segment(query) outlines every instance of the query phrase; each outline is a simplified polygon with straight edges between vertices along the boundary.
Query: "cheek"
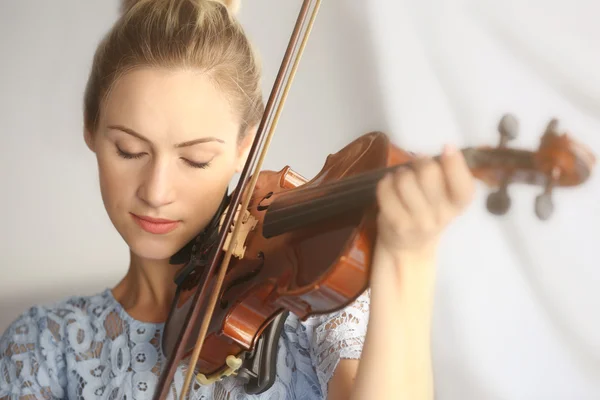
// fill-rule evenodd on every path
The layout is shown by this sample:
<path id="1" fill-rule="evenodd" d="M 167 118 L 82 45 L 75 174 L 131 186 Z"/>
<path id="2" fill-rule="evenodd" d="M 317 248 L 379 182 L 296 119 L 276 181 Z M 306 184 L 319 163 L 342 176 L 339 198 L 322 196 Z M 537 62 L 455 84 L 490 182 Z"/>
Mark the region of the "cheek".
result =
<path id="1" fill-rule="evenodd" d="M 185 193 L 185 196 L 178 196 L 180 201 L 185 201 L 185 207 L 190 217 L 195 220 L 194 226 L 200 226 L 208 222 L 220 204 L 232 178 L 236 167 L 228 164 L 219 167 L 213 166 L 202 172 L 194 182 L 188 181 L 184 187 L 180 187 L 178 191 L 181 194 Z"/>
<path id="2" fill-rule="evenodd" d="M 99 180 L 102 198 L 105 205 L 110 211 L 121 207 L 125 198 L 129 195 L 128 191 L 135 187 L 133 182 L 131 180 L 131 176 L 123 171 L 119 164 L 106 155 L 98 154 L 98 162 Z"/>
<path id="3" fill-rule="evenodd" d="M 190 182 L 184 187 L 180 188 L 180 193 L 187 192 L 190 203 L 197 205 L 205 205 L 208 203 L 219 203 L 222 197 L 225 193 L 234 173 L 230 168 L 226 170 L 217 170 L 212 168 L 203 172 L 203 176 L 194 182 Z"/>

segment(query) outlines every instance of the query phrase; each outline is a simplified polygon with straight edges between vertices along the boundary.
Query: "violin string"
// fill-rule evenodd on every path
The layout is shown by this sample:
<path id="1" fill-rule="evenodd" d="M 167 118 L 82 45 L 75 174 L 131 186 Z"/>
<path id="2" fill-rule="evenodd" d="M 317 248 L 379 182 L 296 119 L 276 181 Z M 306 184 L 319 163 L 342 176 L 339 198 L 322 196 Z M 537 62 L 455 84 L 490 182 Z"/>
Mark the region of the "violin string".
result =
<path id="1" fill-rule="evenodd" d="M 263 229 L 263 235 L 266 237 L 273 237 L 291 230 L 297 229 L 322 220 L 326 218 L 330 218 L 357 208 L 368 205 L 375 199 L 375 188 L 378 181 L 374 180 L 370 185 L 356 186 L 347 189 L 343 192 L 322 197 L 311 200 L 309 204 L 304 203 L 291 205 L 281 209 L 273 210 L 269 209 L 265 218 Z"/>
<path id="2" fill-rule="evenodd" d="M 304 197 L 318 197 L 329 196 L 328 192 L 332 193 L 343 192 L 356 186 L 360 186 L 364 184 L 370 184 L 372 181 L 381 179 L 387 173 L 403 167 L 410 168 L 412 164 L 412 160 L 408 162 L 378 169 L 343 178 L 317 186 L 311 186 L 304 188 L 293 189 L 288 193 L 283 193 L 274 200 L 270 208 L 280 208 L 279 204 L 283 204 L 289 202 L 297 203 L 299 198 Z"/>
<path id="3" fill-rule="evenodd" d="M 287 213 L 276 218 L 263 225 L 263 234 L 267 239 L 287 232 L 306 227 L 310 225 L 326 219 L 331 219 L 355 209 L 372 204 L 374 197 L 372 192 L 364 191 L 355 196 L 352 203 L 346 202 L 324 202 L 315 206 L 316 208 L 308 208 L 297 210 L 296 213 Z"/>
<path id="4" fill-rule="evenodd" d="M 291 189 L 289 193 L 284 192 L 274 200 L 269 209 L 275 209 L 279 210 L 287 207 L 285 203 L 293 203 L 288 206 L 298 205 L 299 199 L 303 200 L 310 197 L 321 198 L 325 196 L 334 196 L 339 192 L 345 196 L 354 187 L 366 184 L 370 186 L 373 181 L 377 181 L 384 177 L 385 174 L 401 168 L 411 168 L 414 163 L 414 159 L 403 163 L 394 165 L 346 177 L 317 186 L 310 186 L 305 188 Z M 483 149 L 466 148 L 461 150 L 470 169 L 479 168 L 485 165 L 493 165 L 492 153 L 487 152 Z M 439 156 L 433 156 L 432 160 L 439 160 Z M 477 156 L 486 156 L 484 157 L 475 157 Z"/>
<path id="5" fill-rule="evenodd" d="M 288 193 L 283 193 L 272 202 L 265 216 L 263 227 L 263 233 L 267 238 L 320 221 L 370 204 L 375 200 L 375 190 L 379 180 L 388 173 L 401 168 L 409 168 L 413 165 L 414 159 L 407 162 L 344 178 L 317 186 L 310 186 L 305 188 L 293 189 Z M 530 151 L 507 148 L 494 148 L 488 147 L 478 148 L 468 147 L 461 150 L 467 165 L 471 170 L 486 168 L 507 170 L 518 169 L 535 170 L 535 161 L 533 155 Z M 434 156 L 433 160 L 439 160 L 441 156 Z"/>
<path id="6" fill-rule="evenodd" d="M 375 189 L 380 179 L 387 173 L 408 165 L 401 164 L 389 167 L 315 187 L 308 187 L 275 200 L 269 207 L 265 216 L 263 230 L 264 237 L 272 237 L 319 221 L 366 205 L 374 200 Z"/>
<path id="7" fill-rule="evenodd" d="M 311 206 L 315 203 L 328 203 L 335 202 L 339 199 L 351 202 L 354 196 L 365 191 L 371 191 L 385 174 L 401 167 L 410 167 L 407 165 L 402 164 L 373 171 L 331 182 L 320 186 L 303 188 L 295 190 L 288 194 L 285 193 L 271 203 L 267 212 L 268 217 L 289 211 L 294 213 L 297 208 L 302 208 L 307 206 L 306 202 L 309 201 Z"/>
<path id="8" fill-rule="evenodd" d="M 263 234 L 267 237 L 271 237 L 358 208 L 366 206 L 375 200 L 375 190 L 378 183 L 386 174 L 402 168 L 411 168 L 414 161 L 412 160 L 407 162 L 348 177 L 318 186 L 312 186 L 292 191 L 288 194 L 284 193 L 272 202 L 266 213 L 263 228 Z M 471 148 L 467 148 L 460 151 L 466 156 L 467 163 L 471 169 L 482 164 L 481 158 L 473 157 L 480 152 Z M 432 158 L 438 161 L 439 155 Z"/>

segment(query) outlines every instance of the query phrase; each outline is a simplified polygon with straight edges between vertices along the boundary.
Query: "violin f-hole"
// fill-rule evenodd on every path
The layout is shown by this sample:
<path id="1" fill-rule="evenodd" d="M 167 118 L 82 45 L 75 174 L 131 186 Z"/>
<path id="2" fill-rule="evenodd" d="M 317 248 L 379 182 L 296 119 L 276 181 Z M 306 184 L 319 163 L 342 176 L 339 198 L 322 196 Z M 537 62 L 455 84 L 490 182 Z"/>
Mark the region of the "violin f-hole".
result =
<path id="1" fill-rule="evenodd" d="M 257 211 L 265 211 L 267 210 L 269 206 L 268 204 L 266 205 L 263 204 L 264 201 L 270 199 L 274 193 L 273 192 L 269 192 L 269 193 L 263 197 L 257 206 Z"/>

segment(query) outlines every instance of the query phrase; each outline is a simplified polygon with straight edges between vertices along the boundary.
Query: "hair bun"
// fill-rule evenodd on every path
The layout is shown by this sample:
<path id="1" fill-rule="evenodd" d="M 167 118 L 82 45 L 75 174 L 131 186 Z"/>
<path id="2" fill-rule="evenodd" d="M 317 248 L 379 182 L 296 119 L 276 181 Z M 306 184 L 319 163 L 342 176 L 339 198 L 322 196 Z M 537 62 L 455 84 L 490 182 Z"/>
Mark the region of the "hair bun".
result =
<path id="1" fill-rule="evenodd" d="M 214 1 L 225 5 L 231 14 L 236 15 L 240 8 L 241 0 L 209 0 L 210 1 Z M 120 7 L 121 14 L 124 14 L 134 6 L 134 5 L 143 0 L 121 0 L 121 9 Z M 198 2 L 207 1 L 207 0 L 194 0 Z"/>
<path id="2" fill-rule="evenodd" d="M 240 6 L 241 1 L 239 0 L 215 0 L 225 5 L 231 14 L 235 15 L 238 13 Z"/>

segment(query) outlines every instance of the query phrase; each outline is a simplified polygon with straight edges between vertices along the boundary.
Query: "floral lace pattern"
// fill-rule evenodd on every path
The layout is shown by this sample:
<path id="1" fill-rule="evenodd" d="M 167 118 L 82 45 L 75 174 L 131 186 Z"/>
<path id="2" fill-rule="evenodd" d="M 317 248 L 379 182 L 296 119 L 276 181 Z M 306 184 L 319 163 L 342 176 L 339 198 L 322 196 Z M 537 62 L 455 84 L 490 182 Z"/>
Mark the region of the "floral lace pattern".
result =
<path id="1" fill-rule="evenodd" d="M 50 307 L 35 306 L 14 321 L 0 339 L 0 400 L 9 399 L 152 399 L 165 358 L 160 346 L 163 324 L 142 323 L 132 318 L 121 306 L 108 289 L 99 294 L 87 297 L 71 297 Z M 190 399 L 215 400 L 280 400 L 295 399 L 302 400 L 325 399 L 327 395 L 327 384 L 341 358 L 360 358 L 368 321 L 369 292 L 365 292 L 351 306 L 332 314 L 313 317 L 303 321 L 291 314 L 285 322 L 279 342 L 276 381 L 270 389 L 259 395 L 247 395 L 234 376 L 209 386 L 194 385 L 190 393 Z M 185 377 L 185 370 L 180 366 L 175 376 L 170 398 L 177 398 Z"/>

